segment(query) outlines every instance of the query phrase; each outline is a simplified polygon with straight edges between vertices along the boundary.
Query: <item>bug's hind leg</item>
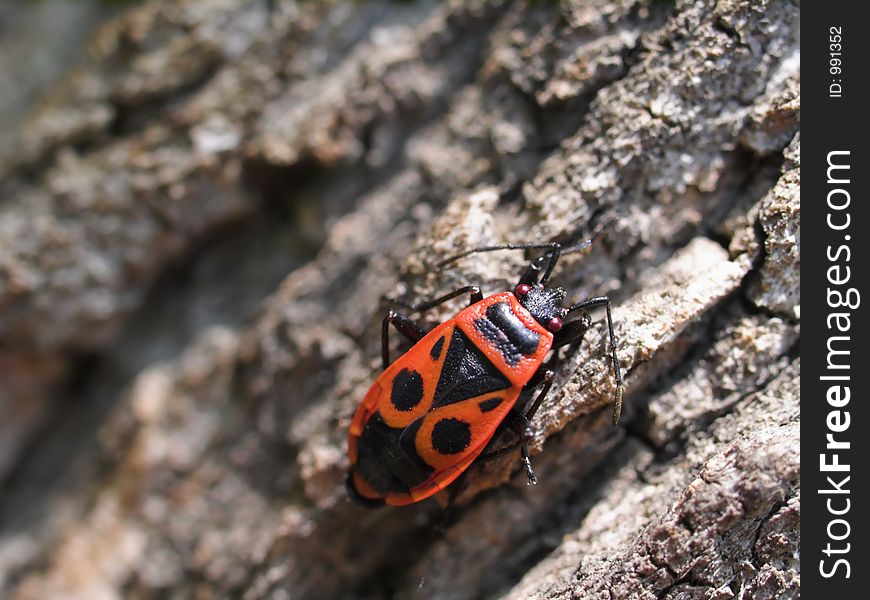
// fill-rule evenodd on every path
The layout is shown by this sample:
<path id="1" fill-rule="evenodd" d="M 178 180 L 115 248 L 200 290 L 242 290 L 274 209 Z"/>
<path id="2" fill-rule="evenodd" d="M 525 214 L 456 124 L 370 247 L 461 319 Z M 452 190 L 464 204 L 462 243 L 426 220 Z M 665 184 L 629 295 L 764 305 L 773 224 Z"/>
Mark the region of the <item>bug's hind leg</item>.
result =
<path id="1" fill-rule="evenodd" d="M 449 494 L 446 505 L 444 509 L 442 517 L 436 527 L 437 530 L 443 534 L 451 523 L 457 507 L 456 501 L 464 487 L 464 483 L 469 472 L 467 469 L 455 480 L 449 485 Z"/>

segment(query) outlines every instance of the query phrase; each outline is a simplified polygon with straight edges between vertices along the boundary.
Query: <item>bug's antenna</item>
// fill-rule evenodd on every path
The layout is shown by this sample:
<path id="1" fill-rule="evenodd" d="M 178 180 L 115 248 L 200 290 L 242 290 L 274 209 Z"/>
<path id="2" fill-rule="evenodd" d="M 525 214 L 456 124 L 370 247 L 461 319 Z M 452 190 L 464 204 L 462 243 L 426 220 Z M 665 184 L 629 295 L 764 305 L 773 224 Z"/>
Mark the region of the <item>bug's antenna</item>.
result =
<path id="1" fill-rule="evenodd" d="M 564 255 L 569 253 L 582 252 L 588 252 L 589 249 L 593 244 L 607 229 L 611 225 L 616 221 L 616 215 L 612 214 L 607 218 L 598 223 L 589 236 L 589 238 L 574 245 L 565 247 L 561 249 L 561 254 Z"/>
<path id="2" fill-rule="evenodd" d="M 552 249 L 558 248 L 562 245 L 556 242 L 550 243 L 511 243 L 499 245 L 480 247 L 467 250 L 436 263 L 435 267 L 440 268 L 467 256 L 475 253 L 488 252 L 502 250 Z"/>
<path id="3" fill-rule="evenodd" d="M 559 242 L 541 243 L 510 243 L 498 245 L 480 247 L 467 250 L 436 263 L 435 268 L 441 268 L 471 254 L 504 250 L 525 250 L 540 249 L 559 250 L 560 255 L 571 253 L 587 251 L 601 235 L 616 219 L 616 215 L 611 215 L 594 228 L 588 239 L 571 246 L 563 247 Z"/>

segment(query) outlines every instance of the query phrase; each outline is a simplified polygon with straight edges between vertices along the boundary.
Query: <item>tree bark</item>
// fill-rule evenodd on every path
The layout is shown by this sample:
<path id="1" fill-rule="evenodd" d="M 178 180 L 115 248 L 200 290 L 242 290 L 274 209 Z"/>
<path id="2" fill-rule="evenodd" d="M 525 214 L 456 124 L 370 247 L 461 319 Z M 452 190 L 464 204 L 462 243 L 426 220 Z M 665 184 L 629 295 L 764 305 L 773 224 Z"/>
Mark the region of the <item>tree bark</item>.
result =
<path id="1" fill-rule="evenodd" d="M 210 597 L 279 598 L 799 598 L 799 374 L 800 110 L 799 5 L 793 2 L 578 0 L 561 2 L 346 3 L 187 1 L 135 4 L 107 23 L 90 39 L 90 57 L 65 76 L 0 145 L 0 408 L 5 461 L 0 464 L 0 596 L 13 598 Z M 564 256 L 554 277 L 571 299 L 610 295 L 627 402 L 619 427 L 609 424 L 614 385 L 602 319 L 563 364 L 537 416 L 532 456 L 540 483 L 528 487 L 516 456 L 472 467 L 449 525 L 441 529 L 444 501 L 370 511 L 346 500 L 346 432 L 352 413 L 379 370 L 379 329 L 384 295 L 410 301 L 476 283 L 488 293 L 510 289 L 528 258 L 511 252 L 472 255 L 440 270 L 437 262 L 470 247 L 520 241 L 580 241 L 602 227 L 588 254 Z M 434 324 L 458 310 L 455 303 L 424 314 Z"/>

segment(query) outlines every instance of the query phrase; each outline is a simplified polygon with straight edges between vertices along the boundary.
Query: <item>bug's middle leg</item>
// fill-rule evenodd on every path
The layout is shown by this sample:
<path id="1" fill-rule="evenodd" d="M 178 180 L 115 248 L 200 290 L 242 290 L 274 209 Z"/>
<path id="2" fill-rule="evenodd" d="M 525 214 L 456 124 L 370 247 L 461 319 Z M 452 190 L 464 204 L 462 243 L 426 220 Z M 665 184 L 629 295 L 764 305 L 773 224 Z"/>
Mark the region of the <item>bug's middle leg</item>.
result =
<path id="1" fill-rule="evenodd" d="M 388 298 L 384 298 L 387 302 L 413 312 L 422 312 L 443 304 L 452 299 L 467 293 L 469 296 L 469 305 L 474 304 L 482 300 L 483 296 L 480 288 L 475 285 L 468 285 L 457 289 L 449 293 L 434 299 L 414 304 L 410 304 L 394 299 Z"/>
<path id="2" fill-rule="evenodd" d="M 553 345 L 554 353 L 551 359 L 539 368 L 524 387 L 524 391 L 529 391 L 537 387 L 542 386 L 534 400 L 529 404 L 524 413 L 512 409 L 505 421 L 506 426 L 517 434 L 517 440 L 503 448 L 481 455 L 478 460 L 487 461 L 498 458 L 514 451 L 519 448 L 522 454 L 523 463 L 527 473 L 529 484 L 535 484 L 537 479 L 531 464 L 528 448 L 528 443 L 536 436 L 536 431 L 531 421 L 546 397 L 552 386 L 555 375 L 555 369 L 559 361 L 559 348 L 573 344 L 579 344 L 591 324 L 589 316 L 583 313 L 580 318 L 569 322 L 555 335 Z"/>
<path id="3" fill-rule="evenodd" d="M 477 460 L 486 461 L 495 459 L 510 453 L 519 448 L 522 455 L 522 461 L 526 470 L 529 485 L 537 484 L 537 478 L 532 467 L 527 444 L 536 436 L 536 428 L 531 424 L 531 419 L 551 388 L 555 375 L 553 368 L 558 359 L 556 354 L 553 359 L 539 369 L 525 387 L 525 390 L 531 390 L 539 385 L 543 384 L 538 394 L 524 413 L 512 409 L 505 421 L 505 425 L 517 435 L 517 440 L 500 449 L 481 455 Z"/>
<path id="4" fill-rule="evenodd" d="M 500 449 L 481 454 L 475 462 L 488 462 L 520 449 L 523 457 L 523 464 L 526 470 L 529 485 L 535 485 L 538 481 L 531 464 L 527 445 L 536 436 L 536 430 L 530 420 L 548 392 L 555 377 L 554 368 L 558 359 L 557 353 L 549 362 L 539 368 L 524 388 L 524 392 L 530 392 L 543 383 L 543 386 L 535 399 L 525 413 L 512 409 L 508 414 L 503 425 L 511 429 L 517 436 L 517 440 Z M 469 471 L 465 471 L 452 485 L 452 489 L 448 503 L 448 512 L 452 507 L 464 480 Z"/>
<path id="5" fill-rule="evenodd" d="M 526 470 L 529 485 L 533 485 L 537 483 L 537 478 L 532 468 L 527 445 L 536 436 L 536 430 L 529 420 L 523 413 L 513 410 L 508 415 L 505 422 L 507 426 L 518 436 L 517 440 L 499 449 L 480 455 L 476 461 L 487 462 L 496 459 L 513 452 L 519 448 L 521 451 L 523 459 L 523 464 Z"/>
<path id="6" fill-rule="evenodd" d="M 383 368 L 386 369 L 390 365 L 389 341 L 388 336 L 389 324 L 393 324 L 395 328 L 413 343 L 418 342 L 427 333 L 427 329 L 406 315 L 391 308 L 387 311 L 382 324 L 382 350 Z M 469 306 L 484 299 L 479 286 L 469 285 L 457 289 L 435 299 L 414 304 L 408 304 L 395 299 L 383 298 L 386 302 L 413 312 L 423 312 L 464 294 L 469 294 Z"/>
<path id="7" fill-rule="evenodd" d="M 482 454 L 474 462 L 487 462 L 503 456 L 521 448 L 523 453 L 523 463 L 527 470 L 529 486 L 537 483 L 537 478 L 531 467 L 526 444 L 533 439 L 537 431 L 523 413 L 512 409 L 508 414 L 505 420 L 504 425 L 510 428 L 519 437 L 516 441 L 500 449 Z M 443 521 L 441 525 L 442 530 L 446 529 L 455 506 L 456 500 L 464 486 L 465 480 L 470 471 L 466 470 L 452 483 Z"/>

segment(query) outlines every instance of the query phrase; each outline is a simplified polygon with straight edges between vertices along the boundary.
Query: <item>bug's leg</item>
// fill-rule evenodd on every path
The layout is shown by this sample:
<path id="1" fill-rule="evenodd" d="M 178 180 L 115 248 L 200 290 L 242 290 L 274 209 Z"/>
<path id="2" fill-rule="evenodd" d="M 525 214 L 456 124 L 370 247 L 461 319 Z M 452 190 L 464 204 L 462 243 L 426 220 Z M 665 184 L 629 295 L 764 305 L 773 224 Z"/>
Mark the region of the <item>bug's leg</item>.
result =
<path id="1" fill-rule="evenodd" d="M 499 458 L 520 448 L 523 456 L 523 463 L 527 471 L 529 485 L 537 484 L 537 478 L 532 468 L 526 444 L 536 436 L 536 430 L 525 414 L 515 410 L 511 410 L 506 417 L 504 424 L 512 430 L 518 437 L 516 441 L 500 449 L 480 455 L 475 462 L 487 462 Z M 451 485 L 451 491 L 445 511 L 445 516 L 441 530 L 445 529 L 455 505 L 455 501 L 462 489 L 465 478 L 471 472 L 466 469 Z M 552 383 L 553 372 L 548 369 L 541 376 L 545 382 L 545 388 L 536 400 L 546 393 Z M 530 390 L 534 387 L 527 384 L 526 389 Z"/>
<path id="2" fill-rule="evenodd" d="M 439 532 L 444 533 L 449 525 L 455 512 L 457 499 L 464 486 L 464 482 L 469 472 L 467 469 L 455 480 L 449 486 L 450 491 L 441 521 L 436 527 Z"/>
<path id="3" fill-rule="evenodd" d="M 617 355 L 617 339 L 614 333 L 611 310 L 611 300 L 606 296 L 600 296 L 583 301 L 572 306 L 566 311 L 569 313 L 576 310 L 586 311 L 586 309 L 604 306 L 606 310 L 606 317 L 608 329 L 610 352 L 612 369 L 616 383 L 615 399 L 613 413 L 613 425 L 617 424 L 621 415 L 623 395 L 623 383 L 621 371 Z"/>
<path id="4" fill-rule="evenodd" d="M 498 458 L 514 451 L 518 448 L 521 450 L 523 464 L 526 470 L 529 485 L 537 484 L 537 478 L 532 467 L 528 450 L 528 443 L 536 436 L 536 428 L 532 425 L 531 420 L 546 395 L 550 391 L 556 373 L 550 367 L 554 366 L 557 359 L 555 356 L 548 364 L 539 369 L 527 385 L 526 389 L 530 390 L 543 382 L 543 386 L 525 414 L 515 410 L 509 413 L 504 423 L 518 436 L 516 441 L 500 449 L 481 455 L 478 460 L 487 461 Z"/>
<path id="5" fill-rule="evenodd" d="M 390 363 L 388 336 L 389 323 L 393 323 L 396 329 L 412 342 L 416 343 L 427 333 L 426 329 L 405 315 L 390 308 L 384 318 L 382 325 L 382 350 L 383 368 L 386 369 Z M 466 293 L 470 294 L 469 306 L 483 299 L 482 293 L 479 287 L 471 285 L 457 289 L 445 295 L 432 300 L 416 304 L 408 304 L 394 299 L 384 298 L 386 302 L 414 312 L 421 312 L 437 306 Z"/>
<path id="6" fill-rule="evenodd" d="M 517 434 L 518 438 L 517 440 L 499 449 L 483 454 L 476 459 L 476 462 L 487 462 L 496 459 L 513 452 L 519 448 L 521 450 L 523 458 L 523 464 L 526 470 L 529 485 L 535 485 L 537 482 L 537 478 L 532 468 L 527 447 L 528 442 L 536 436 L 536 431 L 534 427 L 526 417 L 518 411 L 512 410 L 508 415 L 506 419 L 506 423 L 509 428 Z"/>
<path id="7" fill-rule="evenodd" d="M 469 305 L 473 304 L 482 300 L 483 295 L 479 287 L 474 285 L 468 285 L 457 289 L 447 294 L 431 300 L 415 304 L 408 304 L 398 300 L 387 298 L 384 299 L 390 303 L 414 312 L 422 312 L 435 307 L 461 295 L 468 293 L 470 296 L 469 301 Z"/>
<path id="8" fill-rule="evenodd" d="M 507 454 L 515 450 L 521 445 L 534 437 L 535 433 L 533 426 L 525 419 L 523 415 L 515 410 L 511 410 L 501 427 L 508 426 L 520 436 L 519 440 L 499 450 L 481 454 L 474 462 L 487 462 Z M 450 492 L 442 521 L 438 528 L 443 533 L 449 523 L 456 505 L 456 500 L 464 487 L 465 479 L 471 471 L 466 469 L 450 486 Z"/>
<path id="9" fill-rule="evenodd" d="M 527 474 L 527 481 L 528 485 L 537 485 L 537 477 L 532 467 L 528 447 L 528 443 L 534 438 L 537 433 L 535 427 L 531 423 L 529 415 L 516 412 L 510 422 L 509 427 L 519 435 L 517 444 L 520 449 L 522 457 L 522 462 Z M 551 386 L 554 376 L 553 372 L 548 370 L 545 375 L 545 381 L 544 386 L 532 405 L 535 411 Z"/>
<path id="10" fill-rule="evenodd" d="M 566 322 L 563 326 L 561 330 L 554 334 L 553 345 L 554 349 L 574 344 L 579 344 L 586 332 L 591 327 L 592 321 L 588 314 L 584 313 L 580 314 L 580 318 Z"/>
<path id="11" fill-rule="evenodd" d="M 425 335 L 426 331 L 423 327 L 405 315 L 391 309 L 387 311 L 382 323 L 382 357 L 384 371 L 390 365 L 389 340 L 389 325 L 391 324 L 403 335 L 409 340 L 414 343 L 418 341 Z"/>
<path id="12" fill-rule="evenodd" d="M 561 245 L 555 242 L 549 250 L 530 263 L 521 276 L 518 285 L 523 284 L 546 284 L 561 255 Z M 543 276 L 539 275 L 543 268 Z"/>
<path id="13" fill-rule="evenodd" d="M 552 386 L 555 376 L 555 368 L 559 361 L 559 355 L 557 351 L 550 360 L 539 368 L 524 387 L 524 391 L 530 391 L 543 384 L 537 395 L 524 413 L 513 410 L 509 413 L 505 421 L 506 426 L 516 433 L 518 437 L 517 441 L 501 449 L 482 455 L 478 460 L 488 461 L 499 457 L 521 448 L 523 455 L 523 462 L 528 472 L 530 484 L 536 481 L 530 462 L 527 445 L 536 435 L 536 430 L 531 421 Z M 568 330 L 567 325 L 562 331 Z M 583 332 L 578 333 L 581 338 Z M 571 339 L 563 343 L 570 343 Z"/>
<path id="14" fill-rule="evenodd" d="M 552 386 L 555 376 L 555 371 L 549 367 L 554 366 L 558 359 L 558 354 L 555 354 L 553 358 L 542 373 L 543 386 L 534 401 L 530 406 L 522 417 L 523 425 L 522 433 L 520 435 L 523 463 L 526 469 L 528 478 L 528 482 L 531 486 L 537 483 L 537 478 L 531 464 L 528 448 L 528 442 L 536 436 L 536 431 L 531 421 Z"/>
<path id="15" fill-rule="evenodd" d="M 542 372 L 543 386 L 532 404 L 528 408 L 523 416 L 529 427 L 531 427 L 531 421 L 553 384 L 555 377 L 555 371 L 550 367 L 555 365 L 555 360 L 550 362 Z"/>

